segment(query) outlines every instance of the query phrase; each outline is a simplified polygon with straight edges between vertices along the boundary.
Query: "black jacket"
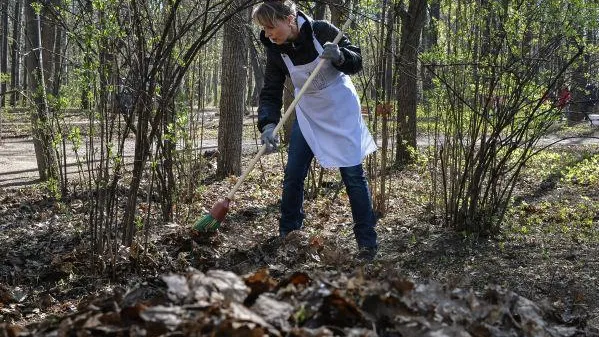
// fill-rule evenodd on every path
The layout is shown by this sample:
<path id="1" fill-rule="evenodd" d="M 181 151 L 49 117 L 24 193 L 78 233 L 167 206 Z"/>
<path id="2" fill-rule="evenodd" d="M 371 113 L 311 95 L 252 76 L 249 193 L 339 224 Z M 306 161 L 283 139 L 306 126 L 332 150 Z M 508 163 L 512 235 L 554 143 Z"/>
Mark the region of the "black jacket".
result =
<path id="1" fill-rule="evenodd" d="M 270 123 L 278 123 L 281 117 L 282 97 L 284 87 L 285 77 L 289 72 L 280 54 L 286 53 L 294 65 L 302 65 L 312 62 L 318 55 L 312 40 L 312 31 L 321 45 L 334 40 L 339 30 L 327 21 L 313 20 L 298 10 L 298 14 L 305 18 L 307 23 L 302 26 L 295 42 L 278 45 L 270 41 L 262 30 L 260 34 L 260 40 L 265 45 L 267 58 L 265 72 L 264 85 L 260 94 L 258 113 L 258 129 L 262 132 L 263 127 Z M 360 48 L 351 44 L 345 34 L 338 44 L 345 58 L 344 64 L 335 67 L 347 75 L 355 74 L 362 69 L 362 60 Z"/>

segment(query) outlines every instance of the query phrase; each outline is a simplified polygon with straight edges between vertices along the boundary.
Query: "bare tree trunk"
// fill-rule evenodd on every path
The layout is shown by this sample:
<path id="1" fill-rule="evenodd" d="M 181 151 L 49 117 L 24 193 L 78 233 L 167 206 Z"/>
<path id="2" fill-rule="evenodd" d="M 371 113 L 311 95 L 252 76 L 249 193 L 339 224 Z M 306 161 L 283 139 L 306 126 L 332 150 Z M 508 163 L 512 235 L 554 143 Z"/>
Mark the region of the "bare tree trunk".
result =
<path id="1" fill-rule="evenodd" d="M 0 10 L 2 20 L 0 29 L 1 33 L 0 64 L 0 73 L 4 74 L 8 72 L 8 35 L 9 27 L 8 14 L 9 6 L 8 1 L 4 0 L 2 3 Z M 5 94 L 7 90 L 7 86 L 5 81 L 0 81 L 0 108 L 5 107 Z"/>
<path id="2" fill-rule="evenodd" d="M 20 78 L 21 58 L 19 53 L 21 44 L 21 38 L 22 2 L 24 0 L 16 0 L 15 3 L 13 23 L 13 38 L 11 46 L 11 90 L 15 90 L 10 96 L 10 106 L 16 106 L 18 97 L 19 97 L 17 91 L 20 87 Z"/>
<path id="3" fill-rule="evenodd" d="M 51 69 L 50 73 L 52 76 L 50 87 L 51 92 L 53 97 L 58 98 L 60 97 L 60 89 L 62 84 L 63 66 L 63 59 L 65 52 L 63 50 L 64 30 L 62 26 L 53 24 L 53 36 L 54 34 L 51 58 Z M 57 159 L 60 178 L 60 182 L 61 194 L 65 197 L 68 193 L 68 177 L 66 151 L 67 143 L 66 145 L 67 138 L 62 136 L 62 139 L 57 139 L 56 146 L 61 146 L 60 150 L 56 150 L 58 161 Z M 54 0 L 58 8 L 63 7 L 62 0 Z M 57 123 L 52 127 L 59 128 L 60 120 L 56 117 L 53 122 Z M 52 116 L 57 116 L 55 110 Z M 67 132 L 66 127 L 63 131 Z"/>
<path id="4" fill-rule="evenodd" d="M 0 15 L 2 19 L 0 27 L 0 76 L 7 72 L 8 64 L 8 1 L 4 1 L 0 6 Z M 3 108 L 5 107 L 6 97 L 5 99 L 6 91 L 6 84 L 0 77 L 0 145 L 2 142 L 2 127 L 3 129 L 2 120 Z"/>
<path id="5" fill-rule="evenodd" d="M 138 192 L 140 187 L 146 161 L 150 152 L 150 141 L 149 136 L 150 122 L 154 103 L 152 93 L 154 93 L 156 88 L 155 78 L 147 76 L 150 67 L 149 60 L 145 56 L 146 51 L 141 46 L 137 51 L 137 63 L 133 70 L 137 75 L 135 83 L 135 105 L 134 110 L 137 117 L 134 157 L 134 161 L 132 174 L 123 221 L 124 228 L 122 241 L 124 245 L 130 246 L 132 244 L 134 235 L 136 230 L 135 225 L 135 220 L 137 209 Z M 143 30 L 141 21 L 135 23 L 135 28 L 138 39 L 143 39 Z"/>
<path id="6" fill-rule="evenodd" d="M 322 1 L 317 1 L 315 4 L 314 10 L 313 13 L 313 18 L 316 20 L 323 20 L 325 19 L 326 11 L 326 3 Z"/>
<path id="7" fill-rule="evenodd" d="M 174 173 L 174 158 L 177 138 L 176 135 L 177 129 L 168 130 L 170 126 L 176 125 L 176 117 L 175 100 L 174 96 L 167 95 L 167 97 L 161 98 L 158 109 L 162 112 L 163 117 L 160 126 L 156 125 L 152 125 L 153 128 L 161 128 L 161 134 L 159 134 L 159 138 L 161 152 L 160 167 L 155 168 L 160 186 L 160 198 L 163 221 L 172 221 L 173 215 L 173 208 L 176 189 L 176 183 Z M 174 73 L 176 60 L 170 58 L 164 66 L 160 86 L 162 88 L 174 88 L 173 81 L 176 75 Z M 175 31 L 174 25 L 171 31 Z"/>
<path id="8" fill-rule="evenodd" d="M 213 70 L 213 74 L 211 87 L 212 99 L 212 103 L 215 105 L 219 104 L 218 103 L 218 87 L 219 79 L 218 68 L 214 66 Z"/>
<path id="9" fill-rule="evenodd" d="M 397 117 L 398 134 L 396 140 L 397 149 L 395 161 L 398 165 L 404 164 L 413 160 L 411 153 L 416 147 L 416 126 L 417 100 L 418 64 L 418 55 L 422 30 L 425 22 L 427 5 L 426 0 L 410 0 L 408 10 L 401 10 L 401 42 L 399 56 L 396 60 L 398 73 L 400 76 L 398 83 L 398 99 L 399 109 Z"/>
<path id="10" fill-rule="evenodd" d="M 162 144 L 162 167 L 157 169 L 158 177 L 160 181 L 161 193 L 160 198 L 163 221 L 172 221 L 173 215 L 173 208 L 176 189 L 176 182 L 173 169 L 174 169 L 174 156 L 176 148 L 175 138 L 175 134 L 169 134 L 167 129 L 169 125 L 174 125 L 176 121 L 175 101 L 173 97 L 169 97 L 166 101 L 161 104 L 165 105 L 162 107 L 164 116 L 162 125 L 163 129 Z M 165 74 L 169 74 L 169 68 L 165 69 Z"/>
<path id="11" fill-rule="evenodd" d="M 250 102 L 251 106 L 257 106 L 259 99 L 259 94 L 264 84 L 264 72 L 262 66 L 263 62 L 259 62 L 259 56 L 258 52 L 254 43 L 249 43 L 250 58 L 252 70 L 254 81 L 253 90 L 251 96 Z"/>
<path id="12" fill-rule="evenodd" d="M 427 51 L 437 46 L 438 40 L 438 31 L 437 22 L 439 22 L 440 14 L 440 0 L 433 0 L 430 5 L 428 25 L 424 28 L 422 41 L 423 51 Z M 426 92 L 434 88 L 432 72 L 435 69 L 431 67 L 429 71 L 426 66 L 420 66 L 422 82 L 423 96 L 426 100 Z"/>
<path id="13" fill-rule="evenodd" d="M 150 150 L 150 146 L 147 134 L 148 134 L 149 124 L 152 103 L 146 92 L 141 92 L 136 105 L 136 112 L 139 116 L 136 128 L 136 133 L 134 157 L 132 176 L 123 223 L 124 227 L 123 244 L 131 246 L 135 232 L 135 222 L 137 199 L 137 194 L 139 189 L 146 160 Z M 154 86 L 149 89 L 154 89 Z"/>
<path id="14" fill-rule="evenodd" d="M 245 105 L 244 97 L 247 80 L 246 74 L 248 49 L 244 27 L 248 11 L 244 10 L 233 15 L 230 21 L 224 26 L 221 97 L 219 106 L 220 116 L 218 132 L 218 146 L 219 154 L 217 162 L 217 177 L 222 178 L 232 174 L 237 175 L 241 173 L 242 132 Z M 238 0 L 234 7 L 238 7 L 242 2 Z"/>
<path id="15" fill-rule="evenodd" d="M 381 8 L 381 17 L 385 18 L 379 32 L 380 39 L 383 43 L 378 62 L 376 78 L 377 90 L 375 97 L 376 104 L 375 113 L 375 118 L 381 118 L 381 146 L 378 152 L 381 158 L 380 171 L 378 175 L 378 179 L 372 184 L 373 192 L 373 205 L 376 212 L 381 215 L 386 213 L 387 164 L 389 145 L 389 119 L 391 112 L 392 80 L 392 65 L 394 30 L 396 15 L 394 11 L 383 4 Z"/>
<path id="16" fill-rule="evenodd" d="M 53 96 L 57 98 L 60 94 L 60 88 L 62 83 L 63 67 L 63 59 L 64 53 L 63 49 L 64 37 L 64 29 L 59 25 L 53 25 L 53 32 L 50 33 L 54 35 L 53 42 L 51 64 L 51 73 L 52 77 L 51 90 Z M 57 6 L 62 7 L 62 0 L 56 0 Z"/>
<path id="17" fill-rule="evenodd" d="M 92 91 L 91 81 L 86 81 L 82 84 L 81 93 L 81 109 L 85 110 L 89 110 L 91 107 L 91 103 L 89 98 Z M 88 13 L 93 13 L 93 8 L 91 0 L 85 0 L 82 6 L 84 11 Z M 88 68 L 88 66 L 84 66 L 83 69 L 83 73 L 85 78 L 90 78 L 93 76 L 91 71 Z M 88 65 L 92 63 L 91 56 L 89 56 L 87 52 L 83 57 L 84 64 Z"/>
<path id="18" fill-rule="evenodd" d="M 30 82 L 29 94 L 33 96 L 33 100 L 36 104 L 36 109 L 32 116 L 34 145 L 38 167 L 39 176 L 42 181 L 47 181 L 51 179 L 58 179 L 57 161 L 53 147 L 53 132 L 51 128 L 51 118 L 47 100 L 45 72 L 49 67 L 48 60 L 52 58 L 47 54 L 53 49 L 47 48 L 48 45 L 53 46 L 53 35 L 48 33 L 53 31 L 52 26 L 43 19 L 44 7 L 38 15 L 32 6 L 33 0 L 27 0 L 26 12 L 27 22 L 27 40 L 28 50 L 26 61 Z"/>
<path id="19" fill-rule="evenodd" d="M 329 2 L 329 7 L 331 15 L 331 23 L 337 27 L 341 27 L 344 21 L 343 17 L 345 11 L 344 9 L 345 3 L 350 0 L 332 0 L 330 1 Z"/>
<path id="20" fill-rule="evenodd" d="M 91 89 L 91 84 L 89 83 L 83 83 L 81 90 L 81 109 L 86 110 L 92 109 L 91 108 L 91 103 L 89 97 L 92 90 Z M 82 58 L 84 59 L 84 63 L 89 64 L 91 60 L 89 56 L 86 55 Z M 85 73 L 88 78 L 92 76 L 90 71 L 87 69 L 83 69 L 84 74 Z"/>
<path id="21" fill-rule="evenodd" d="M 592 83 L 592 79 L 589 75 L 593 73 L 593 67 L 591 62 L 592 56 L 587 49 L 584 53 L 582 58 L 578 63 L 572 73 L 572 85 L 571 89 L 572 95 L 572 101 L 569 108 L 568 116 L 568 123 L 574 124 L 583 120 L 588 117 L 588 114 L 592 112 L 593 106 L 595 103 L 591 97 L 591 92 L 587 89 L 590 89 L 589 85 Z M 581 27 L 578 30 L 579 34 L 587 40 L 588 45 L 593 45 L 592 37 L 593 37 L 592 33 L 584 33 L 585 28 Z"/>
<path id="22" fill-rule="evenodd" d="M 198 63 L 197 67 L 198 81 L 197 91 L 198 113 L 201 114 L 203 110 L 203 104 L 205 101 L 205 97 L 206 87 L 205 83 L 208 82 L 205 80 L 206 74 L 206 67 L 205 60 L 201 59 L 196 63 Z M 192 122 L 195 122 L 195 114 L 192 114 Z M 195 134 L 191 137 L 195 139 Z M 191 96 L 193 99 L 193 94 Z M 192 90 L 194 89 L 189 89 Z"/>

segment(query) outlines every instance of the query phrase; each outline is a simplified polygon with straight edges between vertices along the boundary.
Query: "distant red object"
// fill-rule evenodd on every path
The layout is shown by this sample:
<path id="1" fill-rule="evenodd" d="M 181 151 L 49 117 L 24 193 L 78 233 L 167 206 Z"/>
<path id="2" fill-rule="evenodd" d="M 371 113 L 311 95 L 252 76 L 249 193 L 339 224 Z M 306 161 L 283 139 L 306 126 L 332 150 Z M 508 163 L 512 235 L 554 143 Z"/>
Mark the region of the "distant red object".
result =
<path id="1" fill-rule="evenodd" d="M 572 100 L 572 95 L 570 91 L 566 88 L 562 88 L 560 91 L 557 104 L 555 105 L 560 109 L 561 109 L 565 108 L 568 103 Z"/>
<path id="2" fill-rule="evenodd" d="M 391 114 L 392 110 L 392 107 L 390 103 L 385 103 L 381 104 L 378 104 L 375 109 L 375 114 L 379 116 L 387 117 Z"/>

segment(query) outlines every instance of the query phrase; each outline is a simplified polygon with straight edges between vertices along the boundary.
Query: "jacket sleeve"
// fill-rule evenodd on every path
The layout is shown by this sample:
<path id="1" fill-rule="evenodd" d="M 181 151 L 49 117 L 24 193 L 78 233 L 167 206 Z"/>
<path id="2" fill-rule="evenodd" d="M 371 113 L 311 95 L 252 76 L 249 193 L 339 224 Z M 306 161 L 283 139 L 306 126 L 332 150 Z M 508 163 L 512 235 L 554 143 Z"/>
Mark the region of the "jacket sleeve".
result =
<path id="1" fill-rule="evenodd" d="M 344 34 L 338 44 L 345 59 L 344 63 L 338 66 L 333 65 L 340 71 L 348 75 L 354 74 L 362 70 L 362 62 L 361 49 L 351 43 L 348 37 Z M 313 28 L 314 26 L 314 32 L 320 44 L 323 45 L 327 42 L 332 42 L 338 34 L 339 30 L 338 28 L 326 21 L 314 21 Z"/>
<path id="2" fill-rule="evenodd" d="M 282 97 L 286 73 L 285 72 L 274 58 L 280 56 L 273 52 L 267 50 L 267 58 L 265 70 L 264 84 L 259 96 L 258 119 L 258 128 L 261 133 L 264 126 L 270 123 L 278 123 L 281 117 Z"/>

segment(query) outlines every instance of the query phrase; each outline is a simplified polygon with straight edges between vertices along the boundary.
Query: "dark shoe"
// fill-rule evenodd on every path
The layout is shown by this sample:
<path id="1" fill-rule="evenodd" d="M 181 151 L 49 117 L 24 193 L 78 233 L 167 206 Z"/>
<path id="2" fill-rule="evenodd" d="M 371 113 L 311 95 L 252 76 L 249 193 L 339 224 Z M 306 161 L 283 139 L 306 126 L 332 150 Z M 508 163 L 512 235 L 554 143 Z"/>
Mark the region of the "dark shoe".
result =
<path id="1" fill-rule="evenodd" d="M 367 263 L 373 262 L 376 256 L 378 251 L 377 247 L 361 247 L 359 251 L 356 259 L 362 262 Z"/>

